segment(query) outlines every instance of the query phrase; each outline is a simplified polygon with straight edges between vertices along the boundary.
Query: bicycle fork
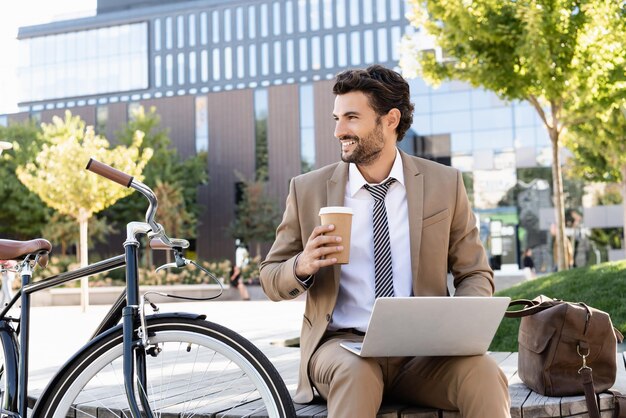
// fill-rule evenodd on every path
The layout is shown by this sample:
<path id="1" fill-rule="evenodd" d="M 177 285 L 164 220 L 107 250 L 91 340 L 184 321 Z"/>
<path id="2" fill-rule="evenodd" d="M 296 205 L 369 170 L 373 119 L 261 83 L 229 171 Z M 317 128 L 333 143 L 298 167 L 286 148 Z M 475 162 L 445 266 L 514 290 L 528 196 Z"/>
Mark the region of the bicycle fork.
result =
<path id="1" fill-rule="evenodd" d="M 132 418 L 155 418 L 150 406 L 147 391 L 146 351 L 142 341 L 136 330 L 140 325 L 138 274 L 137 261 L 137 245 L 133 242 L 127 242 L 125 246 L 127 269 L 127 299 L 128 305 L 123 310 L 122 322 L 123 326 L 123 364 L 124 384 Z M 140 403 L 143 411 L 139 408 Z M 139 400 L 136 398 L 139 393 Z"/>

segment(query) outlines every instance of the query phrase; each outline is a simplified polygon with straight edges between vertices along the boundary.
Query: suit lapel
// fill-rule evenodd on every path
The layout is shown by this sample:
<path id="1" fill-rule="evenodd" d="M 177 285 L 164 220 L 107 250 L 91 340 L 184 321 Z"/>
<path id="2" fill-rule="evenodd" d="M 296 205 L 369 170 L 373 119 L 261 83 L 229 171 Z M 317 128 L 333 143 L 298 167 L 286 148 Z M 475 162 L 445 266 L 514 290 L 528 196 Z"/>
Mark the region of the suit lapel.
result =
<path id="1" fill-rule="evenodd" d="M 348 178 L 348 170 L 349 164 L 342 162 L 340 162 L 337 166 L 331 178 L 327 182 L 327 206 L 344 206 L 345 202 L 345 189 Z M 333 266 L 333 273 L 335 286 L 335 290 L 334 294 L 337 295 L 339 287 L 339 285 L 341 266 L 337 264 Z"/>
<path id="2" fill-rule="evenodd" d="M 422 232 L 423 210 L 424 180 L 423 176 L 419 171 L 413 158 L 401 151 L 400 153 L 402 158 L 406 190 L 409 222 L 410 238 L 411 266 L 413 282 L 413 292 L 417 295 L 417 277 L 419 269 L 419 260 Z"/>

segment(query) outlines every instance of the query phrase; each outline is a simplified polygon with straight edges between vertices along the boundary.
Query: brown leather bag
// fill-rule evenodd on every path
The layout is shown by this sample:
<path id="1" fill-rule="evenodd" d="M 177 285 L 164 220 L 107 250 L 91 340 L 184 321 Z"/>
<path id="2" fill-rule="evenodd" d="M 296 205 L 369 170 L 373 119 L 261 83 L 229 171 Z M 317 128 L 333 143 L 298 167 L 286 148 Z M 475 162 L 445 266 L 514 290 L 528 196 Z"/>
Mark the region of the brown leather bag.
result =
<path id="1" fill-rule="evenodd" d="M 542 295 L 532 300 L 515 300 L 510 303 L 510 307 L 523 306 L 521 310 L 507 311 L 506 317 L 521 319 L 518 337 L 518 373 L 521 380 L 534 391 L 544 396 L 565 396 L 585 394 L 591 417 L 600 417 L 595 394 L 610 389 L 615 382 L 617 370 L 616 356 L 617 343 L 623 340 L 621 333 L 613 327 L 610 317 L 606 312 L 590 307 L 581 302 L 577 303 L 555 300 Z M 616 410 L 619 401 L 616 397 Z"/>

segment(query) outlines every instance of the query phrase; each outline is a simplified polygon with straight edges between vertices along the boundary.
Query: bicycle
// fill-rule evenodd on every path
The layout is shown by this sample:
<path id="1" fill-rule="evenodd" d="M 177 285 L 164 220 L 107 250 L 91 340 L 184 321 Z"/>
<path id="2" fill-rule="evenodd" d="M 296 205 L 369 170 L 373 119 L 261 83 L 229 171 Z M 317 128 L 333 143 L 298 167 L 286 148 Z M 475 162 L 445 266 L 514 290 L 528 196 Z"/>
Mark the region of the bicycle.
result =
<path id="1" fill-rule="evenodd" d="M 123 254 L 35 282 L 31 281 L 33 270 L 38 266 L 46 267 L 51 245 L 45 238 L 26 241 L 0 240 L 0 259 L 20 261 L 11 269 L 21 277 L 21 287 L 0 313 L 0 340 L 3 356 L 0 374 L 0 417 L 23 418 L 30 416 L 38 418 L 91 417 L 110 416 L 140 418 L 170 417 L 242 416 L 296 417 L 294 405 L 282 378 L 266 356 L 248 340 L 226 327 L 207 321 L 205 315 L 189 313 L 161 313 L 145 294 L 140 296 L 138 282 L 138 254 L 141 238 L 147 236 L 151 248 L 172 251 L 175 261 L 158 268 L 183 267 L 192 264 L 210 274 L 195 262 L 184 258 L 183 252 L 189 245 L 187 240 L 170 238 L 155 220 L 158 202 L 152 190 L 129 175 L 90 158 L 87 169 L 119 184 L 137 190 L 147 198 L 149 203 L 145 222 L 129 222 Z M 85 277 L 126 266 L 126 287 L 95 331 L 91 339 L 59 370 L 36 401 L 28 397 L 28 355 L 30 294 Z M 19 318 L 9 316 L 9 311 L 19 300 L 21 304 Z M 153 307 L 153 314 L 146 315 L 146 305 Z M 198 299 L 169 295 L 184 299 Z"/>

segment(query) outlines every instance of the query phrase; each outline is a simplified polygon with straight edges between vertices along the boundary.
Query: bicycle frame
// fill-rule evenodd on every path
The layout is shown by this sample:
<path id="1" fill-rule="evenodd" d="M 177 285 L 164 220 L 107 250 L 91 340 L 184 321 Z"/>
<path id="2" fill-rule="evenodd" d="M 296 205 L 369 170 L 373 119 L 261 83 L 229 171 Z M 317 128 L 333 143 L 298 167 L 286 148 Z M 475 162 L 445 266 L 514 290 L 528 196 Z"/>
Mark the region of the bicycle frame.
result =
<path id="1" fill-rule="evenodd" d="M 0 412 L 7 414 L 17 412 L 19 417 L 25 417 L 28 404 L 28 367 L 31 294 L 46 289 L 85 277 L 123 267 L 127 263 L 123 254 L 91 265 L 50 277 L 36 283 L 31 283 L 32 272 L 28 268 L 21 276 L 22 287 L 17 291 L 13 298 L 0 313 L 0 338 L 3 346 L 5 362 L 5 397 Z M 122 304 L 126 304 L 126 294 L 122 293 L 98 327 L 92 337 L 96 336 L 117 324 L 121 318 Z M 18 302 L 21 302 L 19 321 L 7 316 L 11 308 Z M 10 322 L 18 322 L 19 332 L 12 328 Z"/>
<path id="2" fill-rule="evenodd" d="M 140 302 L 138 272 L 139 237 L 144 236 L 160 240 L 160 248 L 185 249 L 189 244 L 186 240 L 169 238 L 155 219 L 157 200 L 152 190 L 132 177 L 113 168 L 91 159 L 86 169 L 127 187 L 132 187 L 146 197 L 149 203 L 145 222 L 130 222 L 127 226 L 127 232 L 124 244 L 125 253 L 72 271 L 53 276 L 36 283 L 31 283 L 32 273 L 30 262 L 23 263 L 21 273 L 21 288 L 7 305 L 0 313 L 0 341 L 2 341 L 5 360 L 5 396 L 0 412 L 5 417 L 26 418 L 28 403 L 28 369 L 30 310 L 30 294 L 68 282 L 121 267 L 126 266 L 126 290 L 118 298 L 93 334 L 92 339 L 117 325 L 122 319 L 123 339 L 123 370 L 124 384 L 132 418 L 154 418 L 145 391 L 138 389 L 139 401 L 135 389 L 146 388 L 146 355 L 143 341 L 147 339 L 147 330 L 142 328 L 142 318 L 144 313 L 140 311 Z M 19 321 L 6 315 L 19 299 L 21 304 Z M 18 330 L 13 329 L 10 322 L 18 322 Z M 140 403 L 144 411 L 138 408 Z M 45 391 L 41 396 L 46 397 Z"/>

